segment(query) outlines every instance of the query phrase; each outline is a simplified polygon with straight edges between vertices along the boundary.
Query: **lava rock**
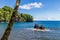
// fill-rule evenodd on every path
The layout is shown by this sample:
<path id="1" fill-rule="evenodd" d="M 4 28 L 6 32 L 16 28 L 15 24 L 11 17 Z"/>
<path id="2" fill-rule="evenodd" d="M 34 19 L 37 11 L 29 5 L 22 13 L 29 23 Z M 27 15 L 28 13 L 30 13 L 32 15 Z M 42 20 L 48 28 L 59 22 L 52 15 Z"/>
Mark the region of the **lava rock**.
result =
<path id="1" fill-rule="evenodd" d="M 34 28 L 37 29 L 39 29 L 39 25 L 37 24 L 35 24 Z"/>
<path id="2" fill-rule="evenodd" d="M 34 26 L 35 29 L 45 30 L 45 27 L 43 25 L 39 26 L 40 25 L 36 24 Z"/>
<path id="3" fill-rule="evenodd" d="M 45 30 L 45 28 L 42 24 L 39 28 L 39 29 L 44 30 Z"/>

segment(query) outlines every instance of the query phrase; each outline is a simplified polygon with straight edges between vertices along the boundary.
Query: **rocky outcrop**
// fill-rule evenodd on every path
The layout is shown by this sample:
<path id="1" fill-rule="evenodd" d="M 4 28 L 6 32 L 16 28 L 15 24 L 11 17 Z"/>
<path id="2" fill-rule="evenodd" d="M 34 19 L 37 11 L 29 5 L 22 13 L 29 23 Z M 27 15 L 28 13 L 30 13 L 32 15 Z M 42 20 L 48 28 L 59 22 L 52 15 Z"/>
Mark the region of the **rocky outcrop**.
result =
<path id="1" fill-rule="evenodd" d="M 39 26 L 38 24 L 35 24 L 34 28 L 36 29 L 45 30 L 45 27 L 43 25 Z"/>
<path id="2" fill-rule="evenodd" d="M 38 24 L 35 24 L 34 27 L 36 29 L 40 28 L 39 27 Z"/>
<path id="3" fill-rule="evenodd" d="M 42 24 L 39 28 L 39 29 L 44 30 L 45 30 L 45 28 Z"/>

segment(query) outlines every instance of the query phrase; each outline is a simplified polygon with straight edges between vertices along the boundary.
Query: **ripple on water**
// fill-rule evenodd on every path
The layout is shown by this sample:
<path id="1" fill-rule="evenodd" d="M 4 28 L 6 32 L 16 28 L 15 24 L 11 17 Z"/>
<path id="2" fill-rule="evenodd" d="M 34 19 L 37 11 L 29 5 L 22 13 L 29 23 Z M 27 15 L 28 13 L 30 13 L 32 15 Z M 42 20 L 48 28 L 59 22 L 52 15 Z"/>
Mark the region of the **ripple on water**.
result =
<path id="1" fill-rule="evenodd" d="M 60 40 L 59 36 L 60 38 L 60 34 L 52 31 L 53 32 L 47 31 L 46 32 L 40 31 L 32 31 L 31 29 L 27 30 L 29 29 L 21 29 L 23 30 L 17 29 L 19 30 L 14 30 L 12 31 L 10 36 L 9 39 L 10 40 Z"/>

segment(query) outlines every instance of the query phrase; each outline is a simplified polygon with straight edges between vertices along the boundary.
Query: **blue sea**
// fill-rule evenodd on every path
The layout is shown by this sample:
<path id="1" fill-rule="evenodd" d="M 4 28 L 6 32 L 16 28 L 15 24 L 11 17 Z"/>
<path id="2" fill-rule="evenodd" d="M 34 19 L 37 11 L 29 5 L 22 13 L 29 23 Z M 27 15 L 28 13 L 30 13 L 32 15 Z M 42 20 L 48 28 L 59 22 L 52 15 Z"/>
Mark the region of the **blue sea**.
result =
<path id="1" fill-rule="evenodd" d="M 35 21 L 33 22 L 14 22 L 14 24 L 10 35 L 8 40 L 60 40 L 60 21 Z M 0 25 L 0 38 L 1 38 L 4 32 L 4 31 L 7 27 L 8 23 L 6 22 L 1 22 Z M 48 30 L 45 31 L 38 31 L 34 30 L 34 26 L 35 24 L 42 25 Z"/>

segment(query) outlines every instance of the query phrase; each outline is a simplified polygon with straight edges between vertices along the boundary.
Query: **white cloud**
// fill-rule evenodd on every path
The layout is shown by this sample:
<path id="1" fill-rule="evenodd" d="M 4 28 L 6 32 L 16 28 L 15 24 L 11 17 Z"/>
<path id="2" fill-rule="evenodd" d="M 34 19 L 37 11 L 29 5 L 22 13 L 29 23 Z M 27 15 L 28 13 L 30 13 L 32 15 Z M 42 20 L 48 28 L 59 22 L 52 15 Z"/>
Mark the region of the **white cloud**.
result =
<path id="1" fill-rule="evenodd" d="M 35 15 L 34 20 L 47 20 L 47 18 L 46 17 L 42 17 L 36 16 Z"/>
<path id="2" fill-rule="evenodd" d="M 40 20 L 41 18 L 40 19 L 37 15 L 35 18 L 34 16 L 34 20 Z"/>
<path id="3" fill-rule="evenodd" d="M 32 8 L 41 8 L 42 4 L 43 5 L 40 1 L 39 3 L 35 2 L 33 3 L 25 4 L 18 7 L 21 9 L 28 9 L 28 10 Z"/>
<path id="4" fill-rule="evenodd" d="M 59 20 L 60 22 L 60 17 L 58 16 L 54 17 L 56 16 L 46 16 L 48 17 L 44 16 L 46 17 L 40 17 L 36 16 L 35 15 L 34 20 L 47 20 L 45 21 L 50 20 L 50 21 L 53 20 L 57 20 L 58 21 Z"/>

